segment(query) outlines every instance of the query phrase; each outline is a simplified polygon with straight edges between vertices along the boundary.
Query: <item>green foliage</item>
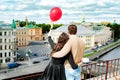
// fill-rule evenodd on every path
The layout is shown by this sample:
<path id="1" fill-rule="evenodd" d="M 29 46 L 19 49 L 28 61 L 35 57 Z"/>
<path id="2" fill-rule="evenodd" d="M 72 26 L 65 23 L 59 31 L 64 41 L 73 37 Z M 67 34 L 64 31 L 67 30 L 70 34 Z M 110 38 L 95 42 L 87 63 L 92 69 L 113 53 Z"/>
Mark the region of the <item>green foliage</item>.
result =
<path id="1" fill-rule="evenodd" d="M 31 21 L 27 24 L 31 24 L 36 25 L 36 22 L 35 21 Z"/>
<path id="2" fill-rule="evenodd" d="M 37 26 L 42 28 L 42 32 L 45 33 L 49 32 L 51 26 L 52 25 L 48 24 L 42 23 L 44 24 L 37 24 Z M 54 24 L 53 27 L 53 29 L 55 29 L 63 25 L 64 24 Z"/>
<path id="3" fill-rule="evenodd" d="M 31 21 L 27 23 L 29 24 L 27 25 L 33 24 L 31 25 L 35 25 L 42 28 L 42 33 L 46 33 L 49 32 L 51 26 L 52 25 L 43 23 L 41 24 L 36 24 L 36 22 L 35 21 Z M 26 24 L 26 22 L 24 21 L 17 20 L 15 21 L 20 23 L 20 27 L 24 27 Z M 55 29 L 63 25 L 64 24 L 54 24 L 53 27 L 53 29 Z"/>
<path id="4" fill-rule="evenodd" d="M 98 52 L 92 52 L 88 54 L 83 55 L 85 56 L 83 57 L 88 57 L 92 56 Z"/>
<path id="5" fill-rule="evenodd" d="M 45 23 L 41 24 L 37 24 L 37 26 L 42 28 L 42 32 L 45 33 L 49 32 L 50 28 L 50 24 L 46 24 Z"/>
<path id="6" fill-rule="evenodd" d="M 26 22 L 24 21 L 17 20 L 14 22 L 19 22 L 20 23 L 20 27 L 24 27 L 26 24 Z M 30 21 L 28 24 L 28 25 L 31 24 L 36 25 L 36 22 L 34 21 Z"/>
<path id="7" fill-rule="evenodd" d="M 54 25 L 53 29 L 55 29 L 61 26 L 63 26 L 63 24 L 54 24 L 53 27 Z"/>
<path id="8" fill-rule="evenodd" d="M 119 39 L 120 39 L 120 24 L 115 23 L 111 24 L 113 23 L 110 23 L 105 26 L 107 26 L 111 28 L 111 29 L 114 33 L 114 37 L 115 41 Z"/>
<path id="9" fill-rule="evenodd" d="M 84 57 L 89 57 L 95 55 L 93 54 L 97 54 L 110 48 L 117 45 L 118 44 L 120 44 L 120 40 L 116 40 L 118 41 L 111 43 L 113 44 L 108 45 L 105 47 L 100 49 L 95 52 L 92 52 L 88 54 L 85 54 Z"/>
<path id="10" fill-rule="evenodd" d="M 24 27 L 26 24 L 26 22 L 24 21 L 20 21 L 20 27 Z"/>

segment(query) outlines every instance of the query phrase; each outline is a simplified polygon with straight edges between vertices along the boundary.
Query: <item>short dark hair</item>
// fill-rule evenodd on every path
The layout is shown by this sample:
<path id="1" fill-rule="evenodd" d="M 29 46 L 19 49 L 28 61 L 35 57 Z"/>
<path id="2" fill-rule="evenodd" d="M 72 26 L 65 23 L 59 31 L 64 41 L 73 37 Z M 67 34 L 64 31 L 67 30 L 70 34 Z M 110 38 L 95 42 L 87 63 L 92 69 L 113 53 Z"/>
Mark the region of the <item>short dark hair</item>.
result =
<path id="1" fill-rule="evenodd" d="M 76 34 L 77 32 L 77 26 L 73 24 L 69 25 L 68 28 L 69 34 Z"/>

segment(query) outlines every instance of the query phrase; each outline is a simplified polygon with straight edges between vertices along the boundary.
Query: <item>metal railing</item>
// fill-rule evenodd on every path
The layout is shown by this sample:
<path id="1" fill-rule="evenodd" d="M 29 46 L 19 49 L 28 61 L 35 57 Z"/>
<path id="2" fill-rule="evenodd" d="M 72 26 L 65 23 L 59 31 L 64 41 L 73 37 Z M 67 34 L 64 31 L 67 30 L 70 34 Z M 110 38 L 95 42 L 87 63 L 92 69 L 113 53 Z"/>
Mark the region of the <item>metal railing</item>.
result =
<path id="1" fill-rule="evenodd" d="M 104 61 L 101 61 L 95 62 L 88 64 L 83 65 L 82 68 L 82 74 L 81 72 L 82 75 L 81 76 L 83 80 L 92 80 L 90 79 L 95 80 L 106 80 L 113 77 L 116 78 L 116 76 L 120 75 L 120 58 L 116 59 Z"/>
<path id="2" fill-rule="evenodd" d="M 104 61 L 92 62 L 88 64 L 83 64 L 81 68 L 82 72 L 81 73 L 81 80 L 106 80 L 113 77 L 115 78 L 115 77 L 120 75 L 120 58 L 111 60 Z M 40 73 L 36 73 L 22 76 L 14 77 L 15 78 L 3 79 L 6 80 L 39 80 L 39 79 L 43 72 L 38 72 Z"/>

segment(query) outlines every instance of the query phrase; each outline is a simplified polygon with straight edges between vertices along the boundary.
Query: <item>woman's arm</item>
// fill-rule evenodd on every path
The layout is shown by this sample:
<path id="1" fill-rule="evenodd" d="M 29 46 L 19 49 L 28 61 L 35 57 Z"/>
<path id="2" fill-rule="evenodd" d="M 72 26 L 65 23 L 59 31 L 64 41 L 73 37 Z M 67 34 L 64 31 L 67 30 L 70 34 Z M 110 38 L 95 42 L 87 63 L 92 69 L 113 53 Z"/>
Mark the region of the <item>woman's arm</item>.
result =
<path id="1" fill-rule="evenodd" d="M 51 47 L 51 49 L 53 49 L 55 44 L 53 40 L 52 41 L 51 36 L 48 36 L 48 41 Z"/>
<path id="2" fill-rule="evenodd" d="M 52 32 L 51 28 L 48 34 L 48 41 L 51 47 L 51 49 L 53 49 L 55 44 L 51 37 Z"/>

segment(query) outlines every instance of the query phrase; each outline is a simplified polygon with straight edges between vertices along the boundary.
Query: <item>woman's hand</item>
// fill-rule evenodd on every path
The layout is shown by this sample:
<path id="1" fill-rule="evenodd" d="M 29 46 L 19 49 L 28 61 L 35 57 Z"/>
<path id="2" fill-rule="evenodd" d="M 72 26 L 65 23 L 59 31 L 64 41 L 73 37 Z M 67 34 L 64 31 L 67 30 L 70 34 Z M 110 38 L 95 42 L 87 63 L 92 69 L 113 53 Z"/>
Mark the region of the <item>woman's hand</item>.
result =
<path id="1" fill-rule="evenodd" d="M 51 28 L 48 34 L 48 36 L 51 36 L 52 35 L 52 31 Z"/>
<path id="2" fill-rule="evenodd" d="M 53 22 L 51 20 L 51 24 L 50 22 L 51 26 L 50 31 L 49 30 L 48 36 L 51 36 L 53 27 Z"/>

